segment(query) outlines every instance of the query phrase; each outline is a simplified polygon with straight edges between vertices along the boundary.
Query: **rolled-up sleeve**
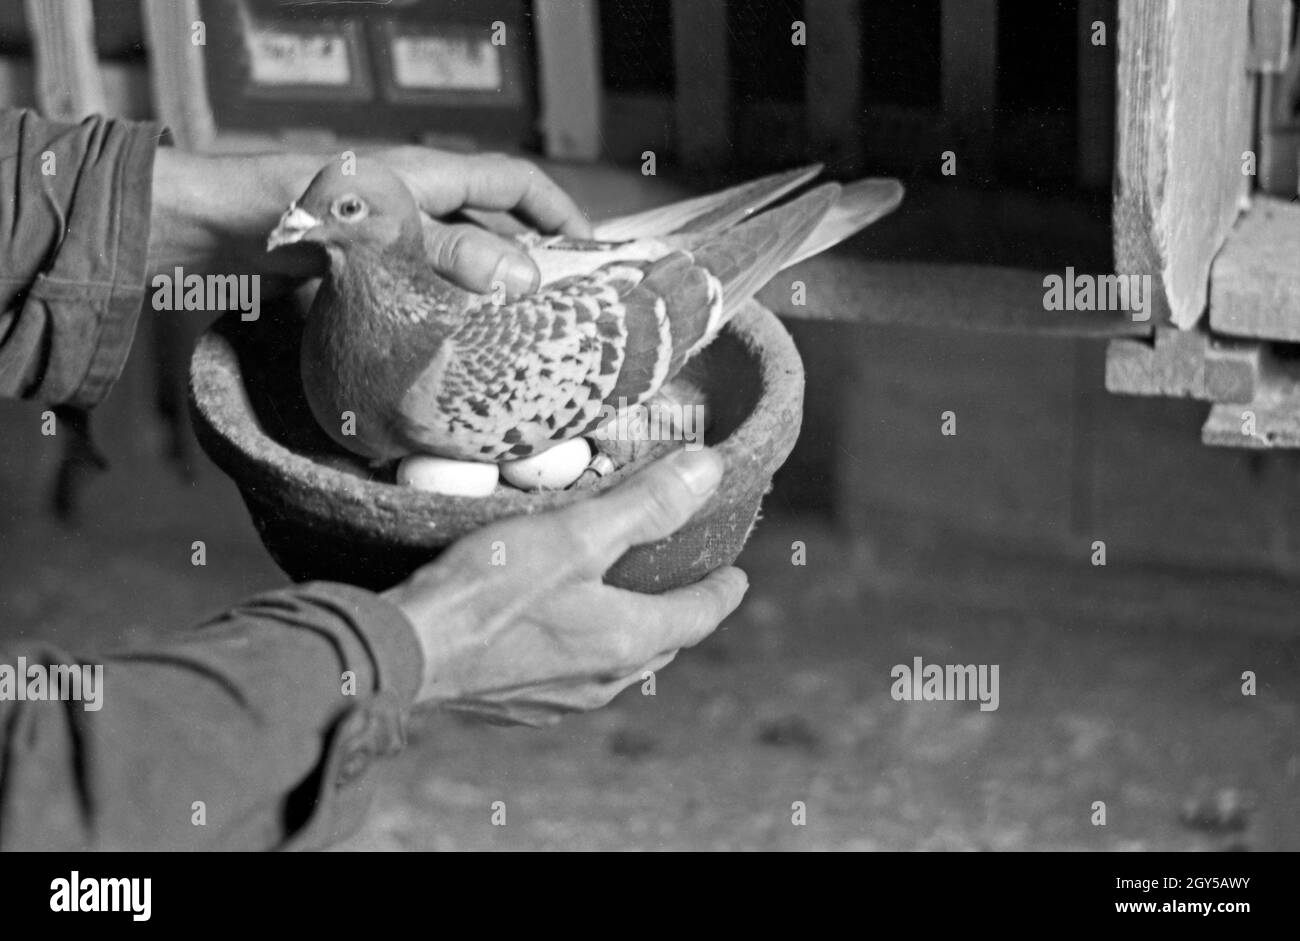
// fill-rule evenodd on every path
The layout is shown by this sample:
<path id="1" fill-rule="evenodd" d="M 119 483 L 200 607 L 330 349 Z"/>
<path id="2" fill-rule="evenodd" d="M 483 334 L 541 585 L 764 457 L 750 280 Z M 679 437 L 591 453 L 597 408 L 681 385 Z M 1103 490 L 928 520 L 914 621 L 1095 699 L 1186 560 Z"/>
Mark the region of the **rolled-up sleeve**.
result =
<path id="1" fill-rule="evenodd" d="M 362 821 L 372 792 L 365 774 L 374 759 L 395 753 L 403 747 L 405 715 L 420 681 L 422 657 L 409 623 L 398 609 L 370 592 L 330 583 L 314 583 L 256 597 L 167 644 L 100 658 L 33 644 L 0 651 L 0 849 L 203 849 L 252 850 L 320 847 L 347 835 Z M 84 676 L 77 699 L 50 697 L 55 671 L 71 667 Z"/>
<path id="2" fill-rule="evenodd" d="M 48 403 L 90 407 L 102 400 L 122 370 L 143 301 L 151 203 L 153 157 L 163 131 L 158 125 L 92 117 L 76 124 L 49 122 L 31 112 L 0 109 L 0 396 L 38 399 Z"/>

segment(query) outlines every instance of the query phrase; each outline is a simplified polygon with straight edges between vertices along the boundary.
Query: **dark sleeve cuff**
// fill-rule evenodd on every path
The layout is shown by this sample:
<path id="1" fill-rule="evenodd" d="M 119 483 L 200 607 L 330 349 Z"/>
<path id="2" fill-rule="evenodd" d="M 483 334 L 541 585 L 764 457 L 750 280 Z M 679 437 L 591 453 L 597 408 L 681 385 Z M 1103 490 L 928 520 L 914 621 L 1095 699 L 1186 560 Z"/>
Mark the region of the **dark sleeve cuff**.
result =
<path id="1" fill-rule="evenodd" d="M 5 161 L 0 166 L 0 284 L 0 393 L 84 408 L 99 403 L 122 371 L 144 299 L 151 212 L 154 153 L 167 134 L 159 125 L 91 117 L 77 124 L 54 123 L 26 111 L 0 113 Z"/>
<path id="2" fill-rule="evenodd" d="M 376 594 L 344 584 L 318 582 L 299 587 L 318 602 L 325 601 L 337 605 L 346 622 L 353 624 L 373 666 L 373 690 L 369 696 L 345 712 L 327 732 L 320 765 L 300 791 L 310 794 L 307 818 L 279 848 L 285 850 L 314 849 L 330 845 L 352 834 L 362 823 L 374 795 L 365 773 L 377 759 L 399 754 L 405 747 L 407 714 L 422 682 L 424 658 L 412 624 L 398 608 Z"/>
<path id="3" fill-rule="evenodd" d="M 116 184 L 113 188 L 114 205 L 107 218 L 109 254 L 112 266 L 106 290 L 106 301 L 97 340 L 85 373 L 69 400 L 69 404 L 88 408 L 101 402 L 123 371 L 133 340 L 145 293 L 152 204 L 153 163 L 158 143 L 169 135 L 159 125 L 123 123 L 121 153 L 112 168 Z"/>
<path id="4" fill-rule="evenodd" d="M 407 705 L 414 700 L 422 681 L 424 656 L 411 623 L 399 608 L 375 593 L 341 583 L 313 582 L 299 587 L 318 597 L 331 599 L 350 623 L 355 624 L 359 638 L 366 647 L 375 668 L 374 691 L 392 693 Z"/>

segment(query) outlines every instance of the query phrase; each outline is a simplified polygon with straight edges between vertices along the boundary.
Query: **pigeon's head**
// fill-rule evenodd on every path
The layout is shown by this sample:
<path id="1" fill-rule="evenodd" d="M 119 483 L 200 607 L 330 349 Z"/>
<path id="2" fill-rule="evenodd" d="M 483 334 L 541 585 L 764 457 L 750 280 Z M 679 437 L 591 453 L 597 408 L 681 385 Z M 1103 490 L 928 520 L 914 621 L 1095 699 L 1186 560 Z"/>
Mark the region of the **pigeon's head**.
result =
<path id="1" fill-rule="evenodd" d="M 382 252 L 409 237 L 418 240 L 421 224 L 419 209 L 411 192 L 397 175 L 376 161 L 337 161 L 332 161 L 319 171 L 300 198 L 290 205 L 269 237 L 268 251 L 287 245 L 302 243 L 317 244 L 333 256 L 336 252 L 357 247 L 368 247 Z"/>

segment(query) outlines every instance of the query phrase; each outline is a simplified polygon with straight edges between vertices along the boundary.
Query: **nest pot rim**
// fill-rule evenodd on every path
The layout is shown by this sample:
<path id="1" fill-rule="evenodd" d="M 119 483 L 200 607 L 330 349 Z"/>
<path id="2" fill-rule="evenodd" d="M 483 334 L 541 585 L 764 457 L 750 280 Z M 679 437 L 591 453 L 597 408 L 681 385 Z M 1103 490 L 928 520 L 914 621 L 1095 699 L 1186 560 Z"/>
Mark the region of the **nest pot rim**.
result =
<path id="1" fill-rule="evenodd" d="M 603 478 L 591 489 L 534 492 L 500 490 L 486 497 L 447 496 L 382 481 L 366 479 L 322 463 L 283 445 L 263 429 L 245 385 L 239 354 L 233 342 L 218 329 L 208 329 L 199 340 L 191 360 L 190 404 L 196 432 L 207 454 L 235 481 L 247 501 L 320 521 L 329 528 L 413 546 L 439 547 L 494 521 L 511 516 L 542 512 L 584 499 L 616 485 L 639 467 L 636 462 Z M 749 350 L 758 364 L 760 388 L 755 406 L 715 448 L 727 466 L 722 483 L 700 515 L 708 515 L 767 491 L 772 476 L 793 447 L 801 425 L 804 369 L 792 338 L 774 314 L 754 301 L 747 303 L 724 328 Z"/>

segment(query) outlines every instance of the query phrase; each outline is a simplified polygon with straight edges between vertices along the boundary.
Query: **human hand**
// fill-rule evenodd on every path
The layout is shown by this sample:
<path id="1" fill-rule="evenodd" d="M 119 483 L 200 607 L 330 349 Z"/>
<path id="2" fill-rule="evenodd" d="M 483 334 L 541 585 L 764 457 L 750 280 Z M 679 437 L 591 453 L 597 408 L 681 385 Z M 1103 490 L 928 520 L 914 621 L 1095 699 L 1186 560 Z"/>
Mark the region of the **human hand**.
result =
<path id="1" fill-rule="evenodd" d="M 455 543 L 439 558 L 384 595 L 408 616 L 424 650 L 426 670 L 417 701 L 441 704 L 500 723 L 549 724 L 565 713 L 595 709 L 673 659 L 678 649 L 694 645 L 708 635 L 741 601 L 749 583 L 736 567 L 717 570 L 697 584 L 651 597 L 602 584 L 603 573 L 631 546 L 658 540 L 681 528 L 706 501 L 721 480 L 722 460 L 713 450 L 680 451 L 652 465 L 608 493 L 545 514 L 511 519 L 488 526 Z"/>
<path id="2" fill-rule="evenodd" d="M 507 212 L 526 226 L 544 232 L 583 238 L 591 236 L 591 225 L 572 199 L 532 162 L 503 154 L 456 154 L 415 146 L 405 146 L 359 155 L 358 160 L 373 159 L 381 161 L 407 184 L 420 208 L 434 219 L 426 221 L 426 242 L 434 267 L 465 289 L 481 293 L 493 292 L 499 282 L 510 296 L 528 293 L 539 287 L 540 274 L 534 262 L 514 243 L 473 224 L 448 224 L 435 221 L 466 209 Z"/>
<path id="3" fill-rule="evenodd" d="M 307 245 L 289 246 L 267 253 L 265 240 L 287 206 L 304 192 L 314 175 L 327 160 L 345 158 L 344 154 L 200 155 L 161 147 L 155 158 L 149 263 L 151 272 L 183 267 L 191 274 L 261 274 L 263 298 L 285 293 L 297 283 L 324 273 L 324 257 Z M 537 230 L 588 237 L 591 225 L 570 198 L 540 170 L 526 160 L 497 154 L 461 155 L 412 145 L 354 153 L 356 161 L 380 160 L 400 176 L 428 216 L 442 218 L 467 209 L 508 212 Z M 540 280 L 536 266 L 517 245 L 475 225 L 440 223 L 430 218 L 425 227 L 431 264 L 449 279 L 479 294 L 491 292 L 499 281 L 511 295 L 532 291 Z"/>

